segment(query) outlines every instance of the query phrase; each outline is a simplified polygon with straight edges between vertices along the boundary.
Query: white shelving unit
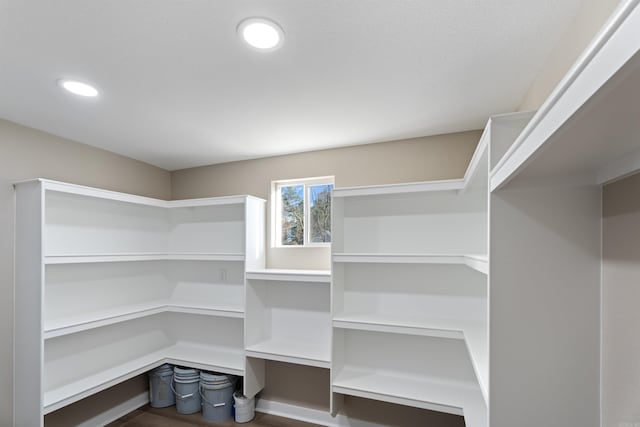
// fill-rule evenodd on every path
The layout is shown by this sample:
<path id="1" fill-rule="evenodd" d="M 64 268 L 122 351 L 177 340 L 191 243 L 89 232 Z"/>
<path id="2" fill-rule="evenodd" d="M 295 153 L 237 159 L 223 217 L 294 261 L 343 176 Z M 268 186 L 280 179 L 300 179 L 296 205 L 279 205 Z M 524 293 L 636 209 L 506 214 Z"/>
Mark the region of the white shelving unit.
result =
<path id="1" fill-rule="evenodd" d="M 490 423 L 491 427 L 557 425 L 592 426 L 622 424 L 633 419 L 635 404 L 630 400 L 625 413 L 612 413 L 601 387 L 603 382 L 612 381 L 602 369 L 601 354 L 606 353 L 602 332 L 602 184 L 617 180 L 640 170 L 640 10 L 639 0 L 621 2 L 614 15 L 537 112 L 513 137 L 498 144 L 507 147 L 492 165 L 490 177 L 490 238 L 491 326 Z M 617 372 L 635 371 L 637 365 L 635 357 L 627 356 L 628 365 L 615 366 Z M 529 384 L 534 386 L 521 388 L 515 394 L 513 384 Z M 610 389 L 625 390 L 624 384 L 609 384 Z"/>
<path id="2" fill-rule="evenodd" d="M 237 375 L 244 375 L 245 270 L 264 268 L 265 201 L 247 196 L 175 201 L 170 202 L 40 179 L 16 184 L 17 215 L 16 316 L 16 375 L 27 380 L 15 383 L 16 425 L 42 426 L 44 415 L 162 364 L 168 362 Z"/>
<path id="3" fill-rule="evenodd" d="M 332 300 L 333 347 L 331 360 L 332 414 L 339 411 L 343 395 L 353 395 L 461 415 L 468 426 L 487 426 L 488 366 L 488 209 L 488 137 L 482 137 L 463 179 L 383 186 L 333 189 Z"/>
<path id="4" fill-rule="evenodd" d="M 330 340 L 331 328 L 330 305 L 330 271 L 310 270 L 277 270 L 257 270 L 247 272 L 247 293 L 246 297 L 247 311 L 245 326 L 246 356 L 252 358 L 253 370 L 264 372 L 264 360 L 272 360 L 324 368 L 330 368 Z"/>
<path id="5" fill-rule="evenodd" d="M 469 362 L 463 341 L 447 339 L 355 330 L 336 330 L 334 334 L 334 345 L 340 353 L 340 360 L 336 365 L 336 371 L 333 376 L 332 387 L 334 393 L 351 395 L 465 416 L 466 425 L 471 426 L 485 425 L 482 420 L 486 415 L 486 407 L 482 396 L 478 389 L 473 369 Z"/>

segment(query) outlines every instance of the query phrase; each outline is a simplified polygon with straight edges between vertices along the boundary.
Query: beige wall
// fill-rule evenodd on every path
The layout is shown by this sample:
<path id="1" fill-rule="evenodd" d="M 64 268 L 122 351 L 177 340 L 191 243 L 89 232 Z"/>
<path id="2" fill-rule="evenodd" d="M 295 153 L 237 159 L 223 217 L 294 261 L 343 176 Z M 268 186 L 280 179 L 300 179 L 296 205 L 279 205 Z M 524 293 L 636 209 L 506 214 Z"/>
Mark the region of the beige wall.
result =
<path id="1" fill-rule="evenodd" d="M 313 152 L 230 163 L 176 171 L 172 173 L 172 195 L 173 199 L 240 194 L 250 194 L 269 199 L 271 181 L 276 180 L 334 175 L 337 187 L 353 186 L 457 178 L 462 177 L 481 135 L 479 131 L 468 132 Z M 267 362 L 266 386 L 261 394 L 261 398 L 297 405 L 327 410 L 329 406 L 329 370 L 272 362 Z M 442 427 L 464 425 L 461 417 L 360 399 L 345 399 L 345 413 L 355 418 L 400 426 L 432 425 Z M 330 249 L 290 248 L 282 249 L 270 248 L 266 251 L 268 266 L 272 268 L 330 268 Z"/>
<path id="2" fill-rule="evenodd" d="M 174 199 L 242 194 L 250 194 L 269 200 L 271 181 L 279 180 L 334 175 L 336 187 L 341 187 L 458 178 L 462 177 L 480 137 L 480 131 L 460 133 L 326 150 L 215 165 L 176 171 L 172 172 L 172 195 Z M 267 248 L 267 265 L 272 268 L 296 268 L 329 269 L 329 248 Z"/>
<path id="3" fill-rule="evenodd" d="M 170 198 L 170 175 L 167 171 L 127 158 L 109 152 L 66 140 L 38 131 L 0 120 L 0 338 L 0 426 L 11 426 L 12 419 L 13 350 L 12 346 L 13 314 L 13 302 L 14 194 L 12 181 L 41 177 L 166 199 Z"/>
<path id="4" fill-rule="evenodd" d="M 640 329 L 640 197 L 640 173 L 604 187 L 603 194 L 603 250 L 602 323 L 602 427 L 636 426 L 640 424 L 640 337 L 637 333 Z"/>
<path id="5" fill-rule="evenodd" d="M 620 2 L 620 0 L 583 0 L 580 9 L 572 22 L 566 29 L 563 36 L 541 68 L 539 74 L 522 101 L 519 111 L 533 110 L 539 108 L 589 44 L 599 30 L 606 22 Z"/>

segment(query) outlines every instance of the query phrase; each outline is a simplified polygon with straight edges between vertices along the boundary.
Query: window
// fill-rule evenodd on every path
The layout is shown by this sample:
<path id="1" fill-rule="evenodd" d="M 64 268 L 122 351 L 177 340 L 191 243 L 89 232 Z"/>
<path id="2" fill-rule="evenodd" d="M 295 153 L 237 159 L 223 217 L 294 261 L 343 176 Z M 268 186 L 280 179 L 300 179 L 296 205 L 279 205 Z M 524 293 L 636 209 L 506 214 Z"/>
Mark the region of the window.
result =
<path id="1" fill-rule="evenodd" d="M 277 181 L 273 182 L 272 213 L 273 246 L 282 247 L 327 246 L 331 243 L 331 196 L 333 188 L 333 177 L 323 177 L 298 180 Z"/>

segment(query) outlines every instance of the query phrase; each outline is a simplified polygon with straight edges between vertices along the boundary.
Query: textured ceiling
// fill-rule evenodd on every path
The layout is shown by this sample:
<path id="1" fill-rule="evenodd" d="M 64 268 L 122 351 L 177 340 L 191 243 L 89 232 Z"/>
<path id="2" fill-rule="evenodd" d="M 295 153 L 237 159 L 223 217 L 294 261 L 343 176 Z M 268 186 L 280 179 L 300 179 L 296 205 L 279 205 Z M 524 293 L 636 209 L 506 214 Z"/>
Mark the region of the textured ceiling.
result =
<path id="1" fill-rule="evenodd" d="M 482 128 L 489 115 L 515 110 L 580 4 L 579 0 L 461 0 L 457 1 L 413 0 L 251 0 L 143 0 L 109 1 L 65 0 L 54 1 L 0 0 L 0 117 L 61 136 L 132 157 L 170 170 L 235 160 Z M 236 35 L 235 28 L 244 17 L 267 16 L 282 25 L 286 41 L 279 51 L 264 53 L 247 48 Z M 94 84 L 102 91 L 98 99 L 82 99 L 65 93 L 55 84 L 58 78 L 77 78 Z"/>

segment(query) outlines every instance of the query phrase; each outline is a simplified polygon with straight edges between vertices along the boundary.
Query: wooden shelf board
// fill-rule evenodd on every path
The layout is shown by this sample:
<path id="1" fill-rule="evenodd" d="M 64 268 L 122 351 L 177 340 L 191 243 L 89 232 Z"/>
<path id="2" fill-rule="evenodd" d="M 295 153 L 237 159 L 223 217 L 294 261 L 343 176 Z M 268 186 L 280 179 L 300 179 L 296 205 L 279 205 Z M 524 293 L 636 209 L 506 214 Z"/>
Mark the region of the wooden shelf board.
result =
<path id="1" fill-rule="evenodd" d="M 121 254 L 76 254 L 54 255 L 45 255 L 44 260 L 46 265 L 57 264 L 99 263 L 108 262 L 125 262 L 179 260 L 192 261 L 244 261 L 244 255 L 239 253 L 123 253 Z"/>
<path id="2" fill-rule="evenodd" d="M 44 415 L 49 413 L 127 380 L 165 363 L 173 363 L 191 367 L 238 375 L 244 375 L 242 354 L 240 350 L 234 351 L 215 349 L 203 346 L 183 343 L 179 343 L 164 349 L 159 350 L 117 366 L 50 390 L 44 393 Z"/>
<path id="3" fill-rule="evenodd" d="M 246 356 L 251 357 L 317 367 L 326 368 L 330 368 L 330 346 L 328 342 L 324 345 L 314 342 L 302 342 L 295 340 L 267 340 L 247 347 L 245 352 Z"/>
<path id="4" fill-rule="evenodd" d="M 58 319 L 45 322 L 44 331 L 44 339 L 50 339 L 79 332 L 145 317 L 165 312 L 172 312 L 224 317 L 243 318 L 245 313 L 240 309 L 236 309 L 216 307 L 209 307 L 179 303 L 175 304 L 168 300 L 155 300 L 149 302 L 122 307 Z"/>
<path id="5" fill-rule="evenodd" d="M 407 263 L 430 264 L 454 264 L 465 265 L 484 274 L 487 274 L 488 268 L 488 264 L 487 257 L 482 255 L 448 254 L 403 254 L 381 253 L 334 253 L 332 257 L 333 262 L 344 263 Z"/>
<path id="6" fill-rule="evenodd" d="M 302 270 L 280 269 L 263 269 L 261 270 L 257 270 L 247 271 L 246 278 L 252 280 L 283 281 L 306 282 L 327 283 L 331 283 L 331 274 L 330 270 Z"/>

